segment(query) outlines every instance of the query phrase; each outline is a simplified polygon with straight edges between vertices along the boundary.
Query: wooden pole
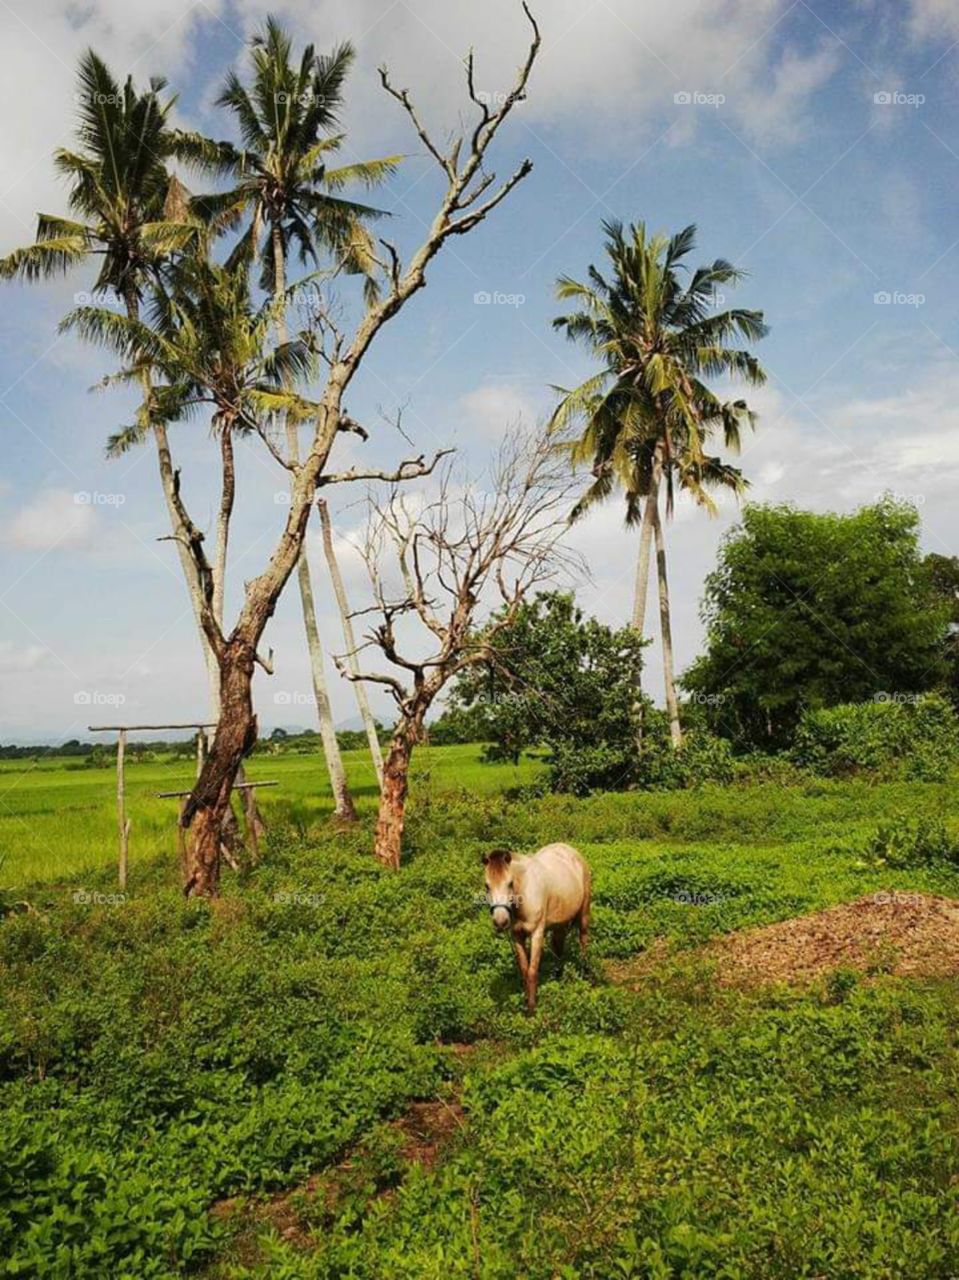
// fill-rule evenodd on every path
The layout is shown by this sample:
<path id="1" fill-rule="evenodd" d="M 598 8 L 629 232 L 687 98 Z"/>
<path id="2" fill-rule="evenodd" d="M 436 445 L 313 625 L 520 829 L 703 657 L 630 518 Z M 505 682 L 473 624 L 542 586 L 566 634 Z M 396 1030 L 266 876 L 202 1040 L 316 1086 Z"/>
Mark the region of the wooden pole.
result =
<path id="1" fill-rule="evenodd" d="M 171 724 L 117 725 L 88 726 L 88 732 L 127 731 L 162 730 L 172 729 L 176 730 L 201 727 L 208 728 L 215 728 L 217 722 L 190 722 L 186 723 Z"/>
<path id="2" fill-rule="evenodd" d="M 196 752 L 197 756 L 196 769 L 196 775 L 199 777 L 205 761 L 207 748 L 207 741 L 205 727 L 199 726 L 197 733 L 197 743 Z"/>
<path id="3" fill-rule="evenodd" d="M 332 528 L 327 503 L 322 499 L 318 499 L 316 504 L 321 523 L 322 539 L 331 579 L 341 618 L 343 632 L 347 650 L 346 659 L 351 674 L 357 675 L 359 670 L 356 654 L 356 642 L 345 587 L 333 545 Z M 379 785 L 382 791 L 383 781 L 383 758 L 365 685 L 361 680 L 353 680 L 353 684 L 362 722 L 366 731 L 370 750 Z"/>
<path id="4" fill-rule="evenodd" d="M 126 730 L 120 730 L 117 742 L 117 795 L 119 846 L 118 875 L 120 892 L 127 890 L 128 842 L 130 823 L 125 814 L 125 796 L 124 771 L 126 740 Z"/>
<path id="5" fill-rule="evenodd" d="M 242 799 L 251 864 L 255 866 L 259 861 L 259 837 L 255 796 L 255 786 L 250 786 L 242 790 Z"/>

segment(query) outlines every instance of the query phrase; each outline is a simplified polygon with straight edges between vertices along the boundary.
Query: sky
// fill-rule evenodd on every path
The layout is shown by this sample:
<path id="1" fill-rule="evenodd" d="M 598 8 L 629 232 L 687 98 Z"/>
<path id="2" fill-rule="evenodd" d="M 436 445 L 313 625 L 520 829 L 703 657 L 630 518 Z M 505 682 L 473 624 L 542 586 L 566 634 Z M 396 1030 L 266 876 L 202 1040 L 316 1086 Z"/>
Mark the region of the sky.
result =
<path id="1" fill-rule="evenodd" d="M 528 156 L 534 170 L 482 227 L 448 246 L 430 268 L 428 284 L 381 336 L 349 394 L 348 411 L 371 428 L 370 442 L 338 444 L 333 464 L 390 465 L 411 452 L 394 419 L 421 452 L 455 445 L 458 467 L 480 481 L 504 435 L 548 416 L 559 386 L 572 386 L 593 371 L 589 356 L 552 330 L 555 279 L 602 262 L 603 219 L 644 220 L 653 231 L 698 224 L 695 262 L 725 256 L 749 273 L 727 303 L 763 309 L 771 333 L 756 349 L 770 378 L 748 397 L 760 418 L 740 457 L 753 500 L 848 511 L 889 491 L 918 505 L 926 550 L 959 553 L 959 110 L 959 9 L 947 0 L 646 0 L 539 0 L 543 45 L 527 96 L 499 137 L 489 165 L 504 176 Z M 93 275 L 82 267 L 60 282 L 0 288 L 0 742 L 85 738 L 88 723 L 190 721 L 206 713 L 205 678 L 191 610 L 168 531 L 151 445 L 108 462 L 103 444 L 133 408 L 122 393 L 89 390 L 111 368 L 102 355 L 57 332 L 58 319 L 89 289 Z M 405 160 L 377 197 L 403 254 L 413 250 L 435 210 L 441 184 L 400 107 L 381 90 L 376 68 L 385 62 L 440 141 L 472 123 L 461 58 L 474 49 L 477 88 L 496 102 L 525 53 L 527 27 L 516 0 L 292 0 L 266 7 L 255 0 L 85 0 L 1 0 L 0 14 L 0 253 L 31 241 L 37 212 L 66 212 L 49 156 L 71 140 L 77 57 L 92 45 L 120 76 L 165 75 L 178 95 L 177 121 L 217 136 L 232 136 L 231 121 L 212 105 L 228 66 L 244 70 L 246 41 L 270 10 L 322 51 L 347 38 L 357 47 L 345 118 L 347 159 L 402 153 Z M 702 584 L 738 511 L 730 501 L 715 518 L 682 500 L 667 531 L 678 670 L 700 652 Z M 629 620 L 637 537 L 614 499 L 571 533 L 590 570 L 574 584 L 583 607 L 612 624 Z M 283 520 L 284 475 L 262 447 L 242 445 L 228 606 L 266 562 Z M 255 679 L 260 728 L 315 724 L 299 600 L 291 582 L 264 641 L 274 652 L 275 675 Z M 172 428 L 173 447 L 196 523 L 211 528 L 216 454 L 205 424 L 197 420 Z M 351 603 L 365 604 L 363 569 L 354 547 L 363 525 L 363 494 L 348 486 L 329 491 Z M 326 652 L 344 649 L 317 533 L 308 540 Z M 354 693 L 328 663 L 335 718 L 355 721 Z M 661 691 L 659 648 L 649 649 L 650 693 Z M 374 690 L 375 709 L 389 719 L 389 700 Z"/>

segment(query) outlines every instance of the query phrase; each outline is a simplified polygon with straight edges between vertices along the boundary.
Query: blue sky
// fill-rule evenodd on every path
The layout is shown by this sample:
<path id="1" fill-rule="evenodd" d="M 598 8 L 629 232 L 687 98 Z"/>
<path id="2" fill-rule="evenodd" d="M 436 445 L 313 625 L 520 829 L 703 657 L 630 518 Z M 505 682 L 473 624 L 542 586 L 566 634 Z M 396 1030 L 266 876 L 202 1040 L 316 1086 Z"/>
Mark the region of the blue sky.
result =
<path id="1" fill-rule="evenodd" d="M 570 384 L 590 371 L 589 361 L 550 329 L 555 278 L 600 260 L 603 218 L 643 219 L 655 230 L 699 224 L 698 259 L 727 256 L 750 272 L 735 301 L 764 309 L 772 331 L 759 350 L 771 379 L 753 398 L 762 416 L 741 460 L 755 499 L 848 510 L 888 489 L 917 501 L 929 550 L 959 552 L 955 494 L 959 477 L 959 219 L 959 10 L 941 1 L 690 3 L 554 0 L 537 6 L 544 47 L 526 102 L 511 120 L 492 163 L 503 175 L 529 155 L 534 172 L 480 230 L 455 242 L 431 268 L 429 285 L 383 335 L 350 396 L 349 411 L 374 428 L 371 441 L 343 455 L 381 465 L 410 451 L 388 420 L 403 405 L 405 430 L 424 451 L 452 442 L 477 476 L 509 426 L 549 412 L 553 384 Z M 87 723 L 116 717 L 110 698 L 128 720 L 191 720 L 206 704 L 194 623 L 172 549 L 150 449 L 105 462 L 102 443 L 130 409 L 121 395 L 87 390 L 107 367 L 95 353 L 56 333 L 57 320 L 91 279 L 80 271 L 65 282 L 28 289 L 4 286 L 0 326 L 0 741 L 80 737 Z M 179 94 L 179 118 L 216 134 L 230 126 L 210 105 L 228 64 L 242 61 L 244 38 L 268 9 L 257 4 L 95 1 L 83 7 L 12 0 L 2 11 L 0 99 L 17 126 L 3 141 L 0 242 L 3 253 L 32 237 L 34 211 L 63 209 L 48 154 L 69 139 L 73 65 L 90 43 L 120 72 L 167 74 Z M 524 50 L 524 23 L 513 0 L 451 6 L 440 0 L 291 1 L 275 10 L 321 49 L 349 37 L 359 52 L 350 92 L 348 154 L 408 153 L 379 202 L 393 212 L 389 235 L 409 251 L 435 207 L 439 186 L 400 110 L 380 89 L 374 68 L 386 60 L 440 138 L 470 119 L 458 57 L 474 47 L 481 90 L 502 91 Z M 701 643 L 698 602 L 722 533 L 737 517 L 731 505 L 716 520 L 681 503 L 669 531 L 678 665 L 687 666 Z M 614 502 L 574 531 L 592 573 L 578 588 L 582 601 L 607 621 L 629 617 L 635 541 Z M 232 591 L 262 566 L 282 519 L 283 477 L 267 455 L 244 448 Z M 310 709 L 289 710 L 309 686 L 298 601 L 290 590 L 270 627 L 277 672 L 257 680 L 261 725 L 310 723 Z M 173 442 L 197 521 L 210 522 L 213 450 L 204 425 L 175 427 Z M 318 546 L 311 541 L 323 637 L 329 651 L 342 647 Z M 361 525 L 360 493 L 336 493 L 336 524 L 346 538 Z M 351 691 L 331 673 L 335 710 L 343 722 L 355 715 Z M 358 560 L 343 543 L 349 588 L 359 605 L 364 585 Z M 650 687 L 659 688 L 658 651 L 653 647 Z M 484 292 L 510 301 L 476 302 Z"/>

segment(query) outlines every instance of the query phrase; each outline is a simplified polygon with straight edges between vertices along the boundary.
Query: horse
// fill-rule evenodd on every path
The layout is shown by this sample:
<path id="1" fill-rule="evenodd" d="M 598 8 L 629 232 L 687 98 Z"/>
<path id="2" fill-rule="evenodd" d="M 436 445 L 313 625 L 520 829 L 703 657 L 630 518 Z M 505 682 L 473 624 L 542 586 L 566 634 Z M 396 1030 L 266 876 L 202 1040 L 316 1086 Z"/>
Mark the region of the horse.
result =
<path id="1" fill-rule="evenodd" d="M 486 898 L 494 928 L 500 932 L 511 930 L 511 940 L 525 990 L 528 1012 L 535 1012 L 539 970 L 546 929 L 551 930 L 551 946 L 561 969 L 567 930 L 571 922 L 577 924 L 581 954 L 586 953 L 590 915 L 591 875 L 588 865 L 576 849 L 565 843 L 552 843 L 531 856 L 513 855 L 507 850 L 497 850 L 483 855 Z"/>

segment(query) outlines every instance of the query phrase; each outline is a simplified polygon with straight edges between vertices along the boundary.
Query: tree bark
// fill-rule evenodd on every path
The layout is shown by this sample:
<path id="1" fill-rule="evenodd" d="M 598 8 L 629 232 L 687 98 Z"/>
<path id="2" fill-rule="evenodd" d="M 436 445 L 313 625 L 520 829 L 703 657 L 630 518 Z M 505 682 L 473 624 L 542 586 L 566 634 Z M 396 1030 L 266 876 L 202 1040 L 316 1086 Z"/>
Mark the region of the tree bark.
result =
<path id="1" fill-rule="evenodd" d="M 335 732 L 331 707 L 325 680 L 324 659 L 316 619 L 311 580 L 304 547 L 298 563 L 298 579 L 307 644 L 310 660 L 313 686 L 322 743 L 333 793 L 336 818 L 345 821 L 355 821 L 357 816 Z"/>
<path id="2" fill-rule="evenodd" d="M 652 538 L 653 532 L 653 511 L 658 495 L 657 487 L 646 498 L 644 503 L 639 542 L 635 582 L 632 626 L 641 636 L 644 630 L 647 602 Z"/>
<path id="3" fill-rule="evenodd" d="M 386 866 L 394 870 L 399 870 L 408 790 L 408 778 L 412 752 L 416 734 L 411 723 L 402 721 L 393 737 L 385 761 L 382 787 L 374 843 L 374 856 Z"/>
<path id="4" fill-rule="evenodd" d="M 245 756 L 252 750 L 257 738 L 257 724 L 252 705 L 252 684 L 255 650 L 233 636 L 225 644 L 219 660 L 221 712 L 213 743 L 192 793 L 181 811 L 180 825 L 184 833 L 184 893 L 188 896 L 216 896 L 218 892 L 222 837 L 234 780 Z"/>
<path id="5" fill-rule="evenodd" d="M 217 520 L 217 530 L 215 554 L 213 569 L 213 588 L 212 605 L 215 618 L 222 629 L 224 612 L 224 595 L 230 524 L 235 496 L 235 467 L 231 423 L 222 423 L 220 437 L 222 483 L 221 500 Z"/>
<path id="6" fill-rule="evenodd" d="M 320 517 L 324 550 L 340 614 L 346 649 L 346 662 L 351 673 L 355 676 L 360 672 L 357 660 L 355 634 L 353 629 L 345 587 L 333 546 L 332 529 L 327 503 L 322 499 L 318 499 L 316 504 Z M 353 682 L 360 714 L 366 733 L 374 766 L 381 792 L 384 780 L 384 763 L 375 723 L 365 685 L 361 680 L 355 678 Z"/>
<path id="7" fill-rule="evenodd" d="M 334 814 L 340 821 L 356 821 L 357 816 L 336 737 L 324 666 L 324 657 L 316 619 L 314 597 L 305 541 L 297 565 L 297 576 L 321 740 L 334 800 Z M 271 232 L 274 258 L 274 300 L 279 303 L 286 291 L 284 249 L 278 225 L 274 224 Z M 287 417 L 286 428 L 288 459 L 295 463 L 299 461 L 299 443 L 296 424 Z M 281 344 L 287 341 L 286 323 L 282 310 L 278 310 L 276 321 L 277 336 Z"/>
<path id="8" fill-rule="evenodd" d="M 644 500 L 635 581 L 632 627 L 642 638 L 644 632 L 650 570 L 650 558 L 653 528 L 653 511 L 658 500 L 658 480 Z M 642 659 L 640 659 L 635 676 L 635 699 L 633 707 L 633 715 L 636 728 L 636 750 L 641 754 L 644 746 L 645 712 L 642 684 Z"/>
<path id="9" fill-rule="evenodd" d="M 682 735 L 675 681 L 665 543 L 657 503 L 653 504 L 653 523 L 655 538 L 664 673 L 665 693 L 672 745 L 677 749 L 682 746 Z"/>

